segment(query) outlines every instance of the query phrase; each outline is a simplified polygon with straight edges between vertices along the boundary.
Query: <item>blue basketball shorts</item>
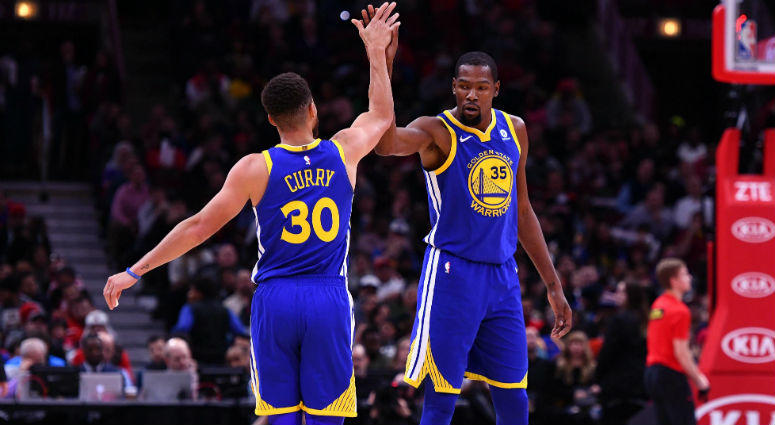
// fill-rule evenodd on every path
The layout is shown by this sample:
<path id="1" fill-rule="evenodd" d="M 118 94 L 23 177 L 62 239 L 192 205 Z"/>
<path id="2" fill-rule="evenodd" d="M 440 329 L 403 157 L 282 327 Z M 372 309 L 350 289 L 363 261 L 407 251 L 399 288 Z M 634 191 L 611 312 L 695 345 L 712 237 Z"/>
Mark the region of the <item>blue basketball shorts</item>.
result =
<path id="1" fill-rule="evenodd" d="M 527 353 L 525 327 L 516 264 L 513 258 L 501 265 L 473 262 L 430 246 L 426 250 L 418 293 L 417 312 L 412 332 L 412 341 L 404 378 L 408 384 L 418 387 L 428 375 L 436 392 L 458 394 L 464 378 L 484 381 L 499 388 L 527 388 Z"/>
<path id="2" fill-rule="evenodd" d="M 353 317 L 351 297 L 342 276 L 306 276 L 268 279 L 259 283 L 254 294 L 251 309 L 251 386 L 256 399 L 255 415 L 270 415 L 288 413 L 302 410 L 313 415 L 356 417 L 356 398 L 352 356 Z"/>

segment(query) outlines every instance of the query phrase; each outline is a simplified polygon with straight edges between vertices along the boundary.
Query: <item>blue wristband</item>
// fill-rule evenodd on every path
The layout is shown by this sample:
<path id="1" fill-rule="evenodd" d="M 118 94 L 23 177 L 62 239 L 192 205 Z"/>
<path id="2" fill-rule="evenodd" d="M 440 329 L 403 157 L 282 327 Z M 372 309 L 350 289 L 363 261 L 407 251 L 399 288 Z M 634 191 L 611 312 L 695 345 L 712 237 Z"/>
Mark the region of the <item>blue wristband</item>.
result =
<path id="1" fill-rule="evenodd" d="M 131 271 L 130 267 L 127 267 L 126 270 L 127 273 L 134 278 L 138 280 L 142 277 L 141 276 L 136 274 L 135 273 Z"/>

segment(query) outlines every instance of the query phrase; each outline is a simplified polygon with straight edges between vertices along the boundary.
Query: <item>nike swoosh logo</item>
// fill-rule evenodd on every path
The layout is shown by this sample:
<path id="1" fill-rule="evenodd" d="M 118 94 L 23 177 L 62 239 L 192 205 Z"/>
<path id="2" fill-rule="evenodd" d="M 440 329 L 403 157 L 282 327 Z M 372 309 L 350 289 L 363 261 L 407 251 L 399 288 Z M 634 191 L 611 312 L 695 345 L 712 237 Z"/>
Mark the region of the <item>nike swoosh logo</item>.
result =
<path id="1" fill-rule="evenodd" d="M 462 144 L 464 142 L 473 136 L 468 136 L 464 138 L 461 136 L 460 135 L 460 139 L 459 139 Z"/>

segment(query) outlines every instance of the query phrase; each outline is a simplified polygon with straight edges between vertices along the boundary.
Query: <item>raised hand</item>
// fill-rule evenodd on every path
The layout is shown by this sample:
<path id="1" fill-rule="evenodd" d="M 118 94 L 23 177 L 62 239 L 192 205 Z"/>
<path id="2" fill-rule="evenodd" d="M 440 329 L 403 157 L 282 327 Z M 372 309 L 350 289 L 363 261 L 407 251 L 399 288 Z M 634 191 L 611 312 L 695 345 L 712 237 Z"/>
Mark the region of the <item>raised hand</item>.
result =
<path id="1" fill-rule="evenodd" d="M 391 41 L 385 51 L 386 55 L 386 59 L 389 65 L 393 62 L 397 52 L 398 46 L 398 27 L 396 26 L 392 32 L 391 37 Z M 362 9 L 361 13 L 362 17 L 362 22 L 364 26 L 368 24 L 374 16 L 376 12 L 376 10 L 373 5 L 369 4 L 366 9 Z M 397 16 L 398 14 L 394 15 Z"/>
<path id="2" fill-rule="evenodd" d="M 374 14 L 365 26 L 363 21 L 356 19 L 350 20 L 356 27 L 367 49 L 373 48 L 375 49 L 386 50 L 390 44 L 393 37 L 393 33 L 397 31 L 400 24 L 398 20 L 399 14 L 397 13 L 391 16 L 392 11 L 396 6 L 396 2 L 390 3 L 383 3 L 379 8 L 375 10 Z"/>

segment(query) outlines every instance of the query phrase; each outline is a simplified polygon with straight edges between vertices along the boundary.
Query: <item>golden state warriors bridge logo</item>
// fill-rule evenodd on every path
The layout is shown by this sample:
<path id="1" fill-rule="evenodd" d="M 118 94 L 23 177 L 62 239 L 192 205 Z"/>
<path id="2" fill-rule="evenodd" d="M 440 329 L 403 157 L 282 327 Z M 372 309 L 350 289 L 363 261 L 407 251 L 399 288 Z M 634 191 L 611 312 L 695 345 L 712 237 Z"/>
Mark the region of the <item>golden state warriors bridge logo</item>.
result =
<path id="1" fill-rule="evenodd" d="M 472 198 L 471 209 L 484 216 L 491 217 L 501 216 L 507 212 L 510 205 L 512 188 L 514 183 L 514 176 L 512 168 L 513 162 L 506 154 L 493 150 L 487 150 L 481 152 L 468 163 L 469 172 L 468 181 L 468 188 Z"/>

